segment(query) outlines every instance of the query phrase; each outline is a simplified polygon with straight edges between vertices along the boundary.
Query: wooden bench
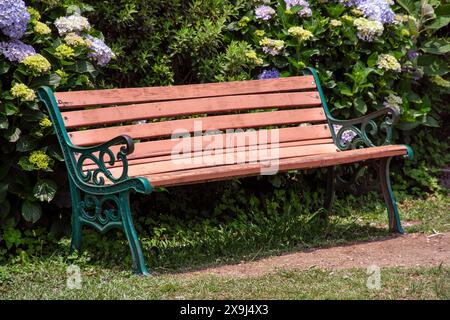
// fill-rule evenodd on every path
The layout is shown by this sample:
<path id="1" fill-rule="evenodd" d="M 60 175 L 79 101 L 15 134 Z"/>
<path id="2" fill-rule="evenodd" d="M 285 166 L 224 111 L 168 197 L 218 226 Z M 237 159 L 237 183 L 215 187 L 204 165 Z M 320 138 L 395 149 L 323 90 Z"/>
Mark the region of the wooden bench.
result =
<path id="1" fill-rule="evenodd" d="M 378 164 L 379 183 L 387 206 L 390 229 L 395 232 L 403 232 L 389 179 L 389 163 L 393 156 L 412 157 L 412 150 L 406 145 L 391 145 L 392 125 L 398 117 L 398 112 L 391 108 L 385 108 L 363 117 L 352 120 L 336 120 L 329 112 L 316 70 L 309 68 L 303 76 L 275 79 L 163 87 L 116 89 L 64 92 L 53 93 L 49 87 L 41 87 L 38 92 L 40 99 L 47 107 L 63 152 L 68 171 L 72 202 L 72 250 L 79 250 L 81 245 L 81 230 L 83 225 L 91 225 L 102 233 L 116 226 L 124 230 L 130 245 L 134 272 L 148 275 L 137 235 L 133 225 L 129 202 L 130 190 L 149 195 L 153 188 L 206 182 L 261 174 L 267 166 L 276 162 L 276 171 L 329 167 L 325 208 L 331 208 L 336 178 L 335 165 L 375 160 Z M 269 155 L 261 161 L 247 161 L 253 149 Z M 181 143 L 188 148 L 177 161 L 174 157 L 174 149 Z M 258 139 L 247 139 L 248 128 L 257 128 Z M 212 138 L 224 142 L 222 147 L 209 148 Z M 220 162 L 226 155 L 234 159 L 241 156 L 241 162 Z M 210 130 L 220 130 L 208 135 L 200 134 Z M 181 129 L 185 130 L 183 135 L 172 135 Z M 342 138 L 352 132 L 350 141 Z M 195 136 L 185 137 L 186 133 L 195 133 Z M 231 132 L 226 129 L 244 129 Z M 271 149 L 276 144 L 276 153 Z"/>

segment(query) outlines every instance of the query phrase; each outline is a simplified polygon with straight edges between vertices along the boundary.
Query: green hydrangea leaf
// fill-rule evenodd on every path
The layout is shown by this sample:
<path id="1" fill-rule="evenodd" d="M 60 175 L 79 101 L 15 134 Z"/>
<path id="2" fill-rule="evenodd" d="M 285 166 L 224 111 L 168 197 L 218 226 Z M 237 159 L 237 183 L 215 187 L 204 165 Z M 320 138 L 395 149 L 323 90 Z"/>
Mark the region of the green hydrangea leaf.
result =
<path id="1" fill-rule="evenodd" d="M 5 201 L 8 189 L 8 183 L 4 182 L 0 182 L 0 204 L 4 202 Z"/>
<path id="2" fill-rule="evenodd" d="M 33 196 L 41 201 L 45 201 L 49 202 L 53 199 L 56 194 L 57 188 L 57 184 L 52 180 L 46 179 L 42 179 L 37 182 L 33 189 Z"/>
<path id="3" fill-rule="evenodd" d="M 9 123 L 7 117 L 3 115 L 0 114 L 0 129 L 7 129 L 9 127 Z"/>
<path id="4" fill-rule="evenodd" d="M 16 150 L 20 152 L 25 152 L 30 151 L 38 147 L 38 141 L 34 138 L 28 135 L 21 137 L 17 142 L 16 146 Z"/>
<path id="5" fill-rule="evenodd" d="M 21 130 L 18 128 L 11 128 L 5 132 L 4 137 L 10 142 L 15 142 L 19 140 L 21 134 Z"/>
<path id="6" fill-rule="evenodd" d="M 367 112 L 367 106 L 364 100 L 360 97 L 359 97 L 354 100 L 354 105 L 357 111 L 362 114 L 366 114 Z"/>
<path id="7" fill-rule="evenodd" d="M 35 202 L 32 202 L 28 200 L 25 200 L 22 204 L 21 213 L 25 220 L 32 223 L 36 223 L 41 217 L 42 213 L 42 209 L 39 203 Z"/>
<path id="8" fill-rule="evenodd" d="M 447 41 L 443 39 L 433 39 L 428 41 L 422 45 L 421 50 L 427 53 L 442 55 L 448 53 L 450 50 L 450 43 Z"/>

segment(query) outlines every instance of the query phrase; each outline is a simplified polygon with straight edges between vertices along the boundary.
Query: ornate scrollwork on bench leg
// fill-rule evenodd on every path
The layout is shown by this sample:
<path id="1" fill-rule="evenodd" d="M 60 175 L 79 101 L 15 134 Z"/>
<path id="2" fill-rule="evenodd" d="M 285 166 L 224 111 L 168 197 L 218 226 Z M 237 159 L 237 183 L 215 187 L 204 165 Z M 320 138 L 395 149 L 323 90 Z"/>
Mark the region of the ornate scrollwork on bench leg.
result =
<path id="1" fill-rule="evenodd" d="M 84 194 L 81 200 L 78 204 L 78 208 L 79 218 L 82 224 L 91 226 L 100 232 L 103 233 L 113 228 L 122 228 L 122 223 L 120 213 L 120 203 L 119 198 L 115 195 L 100 195 Z"/>
<path id="2" fill-rule="evenodd" d="M 82 237 L 78 235 L 78 225 L 89 225 L 101 232 L 105 232 L 113 228 L 123 229 L 129 242 L 132 258 L 134 272 L 143 275 L 149 275 L 147 270 L 139 241 L 132 220 L 129 202 L 129 194 L 131 190 L 143 193 L 150 193 L 152 189 L 148 181 L 142 178 L 128 178 L 128 162 L 126 156 L 133 152 L 134 146 L 130 137 L 124 135 L 115 138 L 99 146 L 84 148 L 69 146 L 74 155 L 75 169 L 74 177 L 78 178 L 79 185 L 73 187 L 75 191 L 73 204 L 77 207 L 74 218 L 80 222 L 73 221 L 74 248 Z M 118 147 L 115 153 L 111 147 Z M 121 166 L 114 167 L 119 161 Z M 118 172 L 118 176 L 113 174 L 113 171 Z"/>

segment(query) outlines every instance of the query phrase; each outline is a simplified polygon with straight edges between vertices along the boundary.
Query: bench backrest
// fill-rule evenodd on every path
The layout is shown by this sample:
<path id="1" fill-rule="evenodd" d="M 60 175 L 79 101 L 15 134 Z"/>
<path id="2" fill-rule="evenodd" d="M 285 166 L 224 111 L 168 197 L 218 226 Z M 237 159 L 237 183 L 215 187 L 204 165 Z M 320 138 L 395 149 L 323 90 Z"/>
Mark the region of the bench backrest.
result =
<path id="1" fill-rule="evenodd" d="M 323 108 L 320 90 L 313 75 L 308 75 L 288 78 L 190 85 L 159 87 L 59 92 L 54 93 L 68 135 L 73 144 L 81 146 L 100 144 L 122 134 L 130 135 L 133 139 L 148 140 L 169 137 L 177 130 L 183 129 L 191 133 L 197 131 L 256 128 L 296 125 L 303 123 L 314 124 L 308 127 L 301 127 L 302 139 L 316 139 L 331 138 L 331 132 L 326 121 L 326 109 Z M 141 120 L 147 120 L 147 123 L 135 123 Z M 197 125 L 201 120 L 201 129 Z"/>

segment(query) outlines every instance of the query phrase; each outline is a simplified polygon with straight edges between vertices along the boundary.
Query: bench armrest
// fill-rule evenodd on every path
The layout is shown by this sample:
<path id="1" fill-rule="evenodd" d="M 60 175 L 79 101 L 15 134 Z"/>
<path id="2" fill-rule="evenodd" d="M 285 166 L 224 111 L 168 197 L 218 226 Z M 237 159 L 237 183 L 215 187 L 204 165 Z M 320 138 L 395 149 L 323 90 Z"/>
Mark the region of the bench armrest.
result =
<path id="1" fill-rule="evenodd" d="M 76 146 L 70 143 L 67 144 L 74 157 L 76 176 L 85 187 L 89 188 L 91 193 L 99 193 L 103 194 L 120 190 L 130 188 L 142 193 L 150 193 L 152 188 L 147 179 L 139 178 L 128 178 L 128 162 L 127 155 L 131 154 L 134 150 L 134 143 L 131 137 L 127 135 L 121 135 L 99 145 L 88 147 L 82 147 Z M 118 162 L 122 162 L 120 175 L 114 175 L 111 171 L 111 167 Z M 111 149 L 115 146 L 121 146 L 115 151 Z"/>
<path id="2" fill-rule="evenodd" d="M 340 150 L 346 150 L 367 147 L 371 147 L 391 144 L 393 129 L 393 125 L 400 119 L 400 112 L 396 109 L 389 106 L 358 118 L 347 120 L 338 120 L 328 115 L 328 120 L 332 128 L 331 128 L 334 141 Z M 378 121 L 375 119 L 381 119 Z"/>
<path id="3" fill-rule="evenodd" d="M 379 146 L 391 144 L 393 129 L 393 125 L 400 119 L 400 114 L 397 109 L 390 107 L 386 107 L 364 116 L 358 118 L 347 120 L 339 120 L 334 118 L 329 111 L 317 71 L 313 68 L 309 67 L 302 72 L 313 76 L 329 125 L 333 139 L 337 147 L 341 150 L 347 150 L 359 148 Z M 375 120 L 381 118 L 377 123 Z"/>

